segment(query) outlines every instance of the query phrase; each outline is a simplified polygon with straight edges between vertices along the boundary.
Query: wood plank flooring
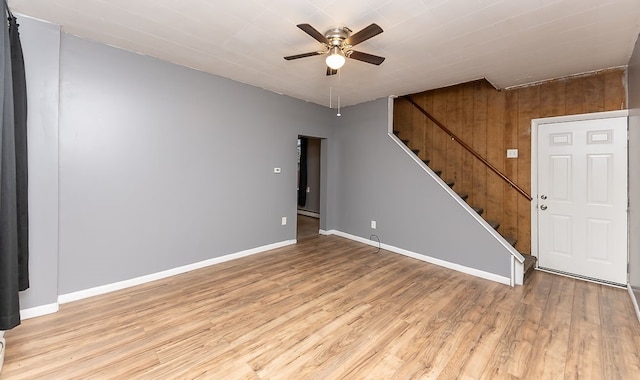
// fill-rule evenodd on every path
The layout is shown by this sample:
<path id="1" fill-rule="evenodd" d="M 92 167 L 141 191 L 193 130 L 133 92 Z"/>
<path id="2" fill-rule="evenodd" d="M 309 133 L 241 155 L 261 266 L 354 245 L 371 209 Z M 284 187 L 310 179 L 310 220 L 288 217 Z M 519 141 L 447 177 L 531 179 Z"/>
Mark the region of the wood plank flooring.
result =
<path id="1" fill-rule="evenodd" d="M 297 237 L 297 242 L 310 237 L 316 237 L 319 233 L 319 219 L 317 218 L 297 214 Z"/>
<path id="2" fill-rule="evenodd" d="M 407 379 L 418 378 L 507 379 L 632 379 L 640 374 L 640 327 L 627 291 L 535 271 L 524 287 L 513 288 L 462 274 L 416 260 L 336 237 L 317 236 L 304 239 L 298 244 L 97 297 L 62 305 L 58 313 L 25 321 L 6 335 L 8 343 L 2 379 Z"/>

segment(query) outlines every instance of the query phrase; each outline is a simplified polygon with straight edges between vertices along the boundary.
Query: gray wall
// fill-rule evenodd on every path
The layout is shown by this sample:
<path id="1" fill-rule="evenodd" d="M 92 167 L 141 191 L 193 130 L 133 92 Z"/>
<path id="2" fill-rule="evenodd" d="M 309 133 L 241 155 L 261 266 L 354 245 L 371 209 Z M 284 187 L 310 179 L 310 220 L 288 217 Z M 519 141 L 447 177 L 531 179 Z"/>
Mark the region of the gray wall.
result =
<path id="1" fill-rule="evenodd" d="M 58 275 L 57 271 L 58 249 L 58 104 L 59 82 L 59 54 L 60 32 L 58 26 L 17 15 L 25 62 L 28 98 L 29 198 L 30 206 L 30 289 L 20 293 L 20 303 L 22 310 L 39 306 L 55 304 L 57 300 L 57 291 Z"/>
<path id="2" fill-rule="evenodd" d="M 380 99 L 375 101 L 343 109 L 335 134 L 335 143 L 329 153 L 336 165 L 330 167 L 331 179 L 339 197 L 330 201 L 332 228 L 367 239 L 374 233 L 385 243 L 414 252 L 507 277 L 510 276 L 510 253 L 501 245 L 441 187 L 418 166 L 387 134 L 388 117 L 387 99 Z M 377 220 L 377 230 L 370 229 L 370 220 Z"/>
<path id="3" fill-rule="evenodd" d="M 21 294 L 22 309 L 56 303 L 57 296 L 129 279 L 257 247 L 295 239 L 296 189 L 296 141 L 298 135 L 321 137 L 320 229 L 341 231 L 366 238 L 375 231 L 384 243 L 508 277 L 508 254 L 430 178 L 387 137 L 387 99 L 345 108 L 340 119 L 329 109 L 147 57 L 59 33 L 57 26 L 21 17 L 29 91 L 29 118 L 32 288 Z M 378 221 L 378 230 L 368 229 L 372 218 Z M 284 215 L 290 221 L 285 227 L 279 223 Z M 282 167 L 282 174 L 273 174 L 273 167 Z"/>
<path id="4" fill-rule="evenodd" d="M 329 137 L 331 115 L 326 108 L 150 58 L 63 34 L 61 52 L 60 139 L 60 222 L 59 293 L 63 294 L 137 277 L 264 245 L 295 239 L 296 197 L 296 141 L 299 134 Z M 273 174 L 273 167 L 282 167 L 282 174 Z M 289 219 L 288 225 L 280 226 L 283 215 Z"/>
<path id="5" fill-rule="evenodd" d="M 630 113 L 629 124 L 629 199 L 630 205 L 629 220 L 630 284 L 636 289 L 640 289 L 640 37 L 636 43 L 628 68 L 628 97 Z"/>

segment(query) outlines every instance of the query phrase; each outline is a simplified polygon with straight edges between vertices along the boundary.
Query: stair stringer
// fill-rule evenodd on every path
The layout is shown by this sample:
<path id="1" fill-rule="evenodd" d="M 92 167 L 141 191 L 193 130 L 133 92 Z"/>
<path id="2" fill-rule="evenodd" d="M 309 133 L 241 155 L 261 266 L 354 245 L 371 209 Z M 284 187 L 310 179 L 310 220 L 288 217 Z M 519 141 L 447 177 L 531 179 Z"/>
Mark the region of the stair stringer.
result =
<path id="1" fill-rule="evenodd" d="M 399 139 L 393 132 L 392 121 L 389 126 L 388 135 L 420 168 L 446 191 L 456 202 L 460 206 L 470 215 L 506 249 L 510 254 L 511 265 L 510 286 L 523 285 L 524 275 L 524 257 L 500 234 L 466 202 L 441 178 Z"/>

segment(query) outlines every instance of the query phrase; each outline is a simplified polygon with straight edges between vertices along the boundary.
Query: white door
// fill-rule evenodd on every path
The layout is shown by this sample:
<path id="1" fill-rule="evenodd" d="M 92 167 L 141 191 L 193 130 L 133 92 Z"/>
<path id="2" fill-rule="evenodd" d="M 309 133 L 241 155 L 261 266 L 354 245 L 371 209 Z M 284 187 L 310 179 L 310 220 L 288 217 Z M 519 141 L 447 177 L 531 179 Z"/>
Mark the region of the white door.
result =
<path id="1" fill-rule="evenodd" d="M 627 117 L 545 124 L 538 125 L 538 258 L 540 267 L 619 284 L 627 284 Z"/>

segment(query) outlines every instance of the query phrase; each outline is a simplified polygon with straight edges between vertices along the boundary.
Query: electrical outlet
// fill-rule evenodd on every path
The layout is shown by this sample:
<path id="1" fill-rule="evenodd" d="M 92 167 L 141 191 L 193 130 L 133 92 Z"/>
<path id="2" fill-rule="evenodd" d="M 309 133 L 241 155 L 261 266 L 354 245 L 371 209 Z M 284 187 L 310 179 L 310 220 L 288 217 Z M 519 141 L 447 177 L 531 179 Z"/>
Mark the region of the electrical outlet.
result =
<path id="1" fill-rule="evenodd" d="M 281 222 L 281 223 L 283 226 L 287 224 L 287 217 L 282 217 Z"/>
<path id="2" fill-rule="evenodd" d="M 507 149 L 507 158 L 518 158 L 518 149 Z"/>
<path id="3" fill-rule="evenodd" d="M 276 174 L 280 174 L 281 172 L 281 168 L 277 167 L 274 168 L 274 173 Z"/>
<path id="4" fill-rule="evenodd" d="M 371 227 L 372 229 L 376 229 L 377 227 L 377 222 L 374 220 L 372 220 L 371 223 Z"/>

